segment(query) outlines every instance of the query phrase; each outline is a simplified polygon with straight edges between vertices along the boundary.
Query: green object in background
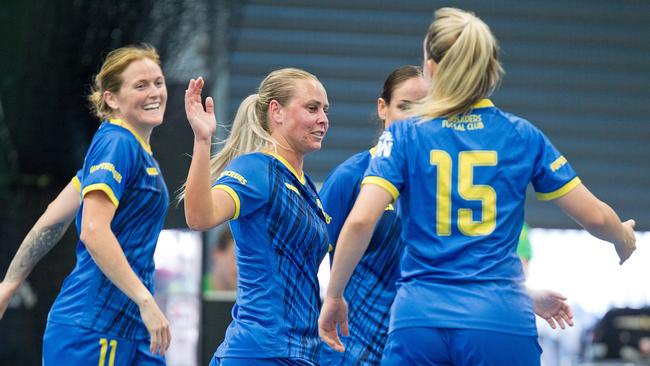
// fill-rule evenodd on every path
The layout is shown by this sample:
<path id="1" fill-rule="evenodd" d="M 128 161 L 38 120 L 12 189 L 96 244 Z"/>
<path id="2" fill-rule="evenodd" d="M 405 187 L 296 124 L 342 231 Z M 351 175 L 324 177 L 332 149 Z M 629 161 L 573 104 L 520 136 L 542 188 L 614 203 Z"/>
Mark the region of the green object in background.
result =
<path id="1" fill-rule="evenodd" d="M 532 250 L 528 234 L 529 227 L 525 222 L 520 233 L 517 251 L 518 256 L 529 262 L 532 257 Z"/>

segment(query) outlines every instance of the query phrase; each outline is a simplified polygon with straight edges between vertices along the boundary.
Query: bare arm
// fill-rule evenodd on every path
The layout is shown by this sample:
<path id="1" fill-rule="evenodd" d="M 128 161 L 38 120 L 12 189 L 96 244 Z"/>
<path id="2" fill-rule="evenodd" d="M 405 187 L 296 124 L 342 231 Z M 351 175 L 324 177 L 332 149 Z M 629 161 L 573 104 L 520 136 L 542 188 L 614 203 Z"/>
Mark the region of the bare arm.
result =
<path id="1" fill-rule="evenodd" d="M 0 284 L 0 318 L 1 320 L 11 298 L 28 276 L 39 261 L 57 244 L 74 218 L 80 206 L 79 193 L 71 181 L 48 206 L 46 210 L 37 221 L 24 239 L 11 262 L 4 279 Z"/>
<path id="2" fill-rule="evenodd" d="M 123 251 L 111 229 L 111 222 L 114 216 L 116 208 L 107 196 L 102 191 L 92 191 L 85 195 L 80 237 L 96 264 L 101 270 L 121 291 L 138 305 L 143 320 L 151 337 L 150 352 L 163 354 L 167 349 L 171 340 L 168 322 L 156 304 L 152 295 L 132 269 Z"/>
<path id="3" fill-rule="evenodd" d="M 368 184 L 362 186 L 358 197 L 344 224 L 338 239 L 326 296 L 319 319 L 319 335 L 328 345 L 338 351 L 343 352 L 344 348 L 337 334 L 337 324 L 341 323 L 341 331 L 342 335 L 348 335 L 347 320 L 347 306 L 343 298 L 343 292 L 355 268 L 368 246 L 377 222 L 387 206 L 392 200 L 392 196 L 384 189 L 376 185 Z"/>
<path id="4" fill-rule="evenodd" d="M 192 159 L 187 179 L 184 201 L 185 215 L 188 226 L 195 230 L 206 230 L 222 223 L 232 218 L 235 213 L 235 205 L 231 197 L 226 193 L 220 190 L 211 190 L 210 161 L 211 138 L 216 129 L 216 120 L 214 114 L 214 104 L 211 97 L 207 97 L 204 110 L 201 98 L 201 94 L 204 83 L 203 78 L 192 79 L 189 84 L 185 96 L 185 104 L 186 114 L 195 135 Z"/>
<path id="5" fill-rule="evenodd" d="M 616 251 L 619 256 L 621 264 L 630 257 L 636 248 L 636 239 L 634 233 L 634 228 L 635 224 L 634 220 L 629 220 L 625 222 L 621 222 L 620 218 L 612 208 L 594 196 L 584 185 L 580 184 L 567 194 L 555 200 L 555 203 L 567 214 L 577 222 L 592 235 L 600 239 L 614 244 Z"/>

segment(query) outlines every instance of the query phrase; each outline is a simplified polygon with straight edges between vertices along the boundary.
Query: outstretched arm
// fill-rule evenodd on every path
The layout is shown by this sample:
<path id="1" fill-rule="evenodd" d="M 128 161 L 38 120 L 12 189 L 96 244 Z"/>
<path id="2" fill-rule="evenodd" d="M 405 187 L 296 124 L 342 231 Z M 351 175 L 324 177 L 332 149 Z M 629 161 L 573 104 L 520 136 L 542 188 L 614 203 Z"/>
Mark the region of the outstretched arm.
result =
<path id="1" fill-rule="evenodd" d="M 567 194 L 555 200 L 555 203 L 566 213 L 570 216 L 592 235 L 600 239 L 613 243 L 620 260 L 620 264 L 623 264 L 632 254 L 636 248 L 636 240 L 634 232 L 635 220 L 629 220 L 625 222 L 621 222 L 620 218 L 612 208 L 594 196 L 584 185 L 580 184 Z"/>
<path id="2" fill-rule="evenodd" d="M 340 352 L 344 352 L 344 347 L 337 334 L 337 326 L 340 322 L 342 335 L 348 335 L 347 320 L 347 306 L 343 298 L 343 292 L 356 266 L 367 248 L 376 224 L 386 207 L 392 201 L 392 196 L 384 189 L 375 185 L 367 184 L 362 186 L 358 197 L 344 224 L 338 239 L 326 296 L 319 319 L 319 335 L 329 346 Z"/>
<path id="3" fill-rule="evenodd" d="M 57 244 L 74 218 L 80 206 L 80 198 L 79 193 L 72 180 L 49 205 L 45 211 L 37 221 L 22 242 L 13 259 L 0 286 L 0 319 L 2 318 L 11 298 L 22 284 L 39 261 Z"/>
<path id="4" fill-rule="evenodd" d="M 561 329 L 565 329 L 565 323 L 573 327 L 573 316 L 572 309 L 566 301 L 567 298 L 561 294 L 550 290 L 534 290 L 527 287 L 527 291 L 534 303 L 534 310 L 536 314 L 547 321 L 551 328 L 556 329 L 557 325 L 559 325 Z"/>
<path id="5" fill-rule="evenodd" d="M 186 183 L 184 201 L 185 214 L 187 223 L 190 228 L 196 230 L 206 230 L 231 219 L 235 213 L 235 205 L 230 196 L 222 190 L 211 190 L 210 158 L 211 140 L 216 128 L 216 121 L 214 113 L 214 103 L 211 97 L 206 97 L 204 109 L 201 94 L 204 84 L 204 79 L 200 78 L 190 81 L 185 94 L 185 105 L 186 115 L 194 133 L 194 145 L 192 159 Z"/>

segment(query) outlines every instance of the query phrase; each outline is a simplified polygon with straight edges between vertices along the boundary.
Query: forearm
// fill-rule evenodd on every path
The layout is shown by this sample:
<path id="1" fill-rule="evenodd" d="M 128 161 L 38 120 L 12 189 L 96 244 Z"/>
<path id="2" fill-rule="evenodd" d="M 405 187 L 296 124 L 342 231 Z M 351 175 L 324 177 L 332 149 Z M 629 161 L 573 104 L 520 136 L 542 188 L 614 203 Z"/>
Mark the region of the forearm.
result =
<path id="1" fill-rule="evenodd" d="M 147 289 L 132 269 L 121 247 L 112 231 L 108 227 L 87 231 L 83 233 L 82 240 L 94 261 L 107 278 L 128 297 L 140 306 L 153 299 L 151 292 Z"/>
<path id="2" fill-rule="evenodd" d="M 184 201 L 185 215 L 188 226 L 193 229 L 202 230 L 209 228 L 213 220 L 210 219 L 214 216 L 214 209 L 211 198 L 210 156 L 211 141 L 207 140 L 195 140 L 191 164 L 189 169 L 186 186 Z"/>
<path id="3" fill-rule="evenodd" d="M 340 233 L 334 256 L 330 278 L 327 291 L 327 297 L 338 298 L 343 297 L 343 292 L 355 268 L 368 247 L 375 224 L 373 221 L 365 220 L 367 221 L 346 221 Z"/>
<path id="4" fill-rule="evenodd" d="M 50 225 L 42 226 L 37 223 L 30 231 L 21 244 L 8 269 L 4 279 L 7 284 L 14 284 L 16 288 L 26 279 L 36 265 L 58 242 L 64 233 L 70 222 L 60 222 Z"/>
<path id="5" fill-rule="evenodd" d="M 36 222 L 22 242 L 13 259 L 7 271 L 4 281 L 7 285 L 17 289 L 28 276 L 36 265 L 59 241 L 75 216 L 80 204 L 79 196 L 78 192 L 72 183 L 69 183 L 62 191 L 53 202 L 49 204 L 46 210 Z"/>
<path id="6" fill-rule="evenodd" d="M 592 235 L 600 239 L 613 243 L 621 243 L 624 239 L 624 230 L 620 218 L 610 206 L 599 200 L 598 209 L 600 215 L 600 219 L 593 222 L 585 222 L 582 226 Z"/>

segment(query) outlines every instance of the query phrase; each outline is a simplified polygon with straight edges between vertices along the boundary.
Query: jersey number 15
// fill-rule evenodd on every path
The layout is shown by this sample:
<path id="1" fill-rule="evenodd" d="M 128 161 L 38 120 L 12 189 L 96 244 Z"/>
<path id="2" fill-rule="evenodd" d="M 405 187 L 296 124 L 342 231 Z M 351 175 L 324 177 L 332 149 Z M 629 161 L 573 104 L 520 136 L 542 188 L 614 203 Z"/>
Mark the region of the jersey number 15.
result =
<path id="1" fill-rule="evenodd" d="M 472 209 L 459 207 L 457 224 L 460 232 L 467 236 L 481 236 L 490 234 L 496 227 L 496 192 L 491 186 L 473 184 L 474 166 L 497 166 L 497 151 L 463 151 L 458 153 L 458 179 L 457 186 L 458 194 L 465 200 L 481 201 L 481 220 L 474 222 Z M 448 152 L 441 150 L 430 150 L 430 164 L 435 165 L 437 169 L 436 214 L 436 231 L 439 236 L 451 236 L 452 208 L 452 177 L 453 161 Z"/>

